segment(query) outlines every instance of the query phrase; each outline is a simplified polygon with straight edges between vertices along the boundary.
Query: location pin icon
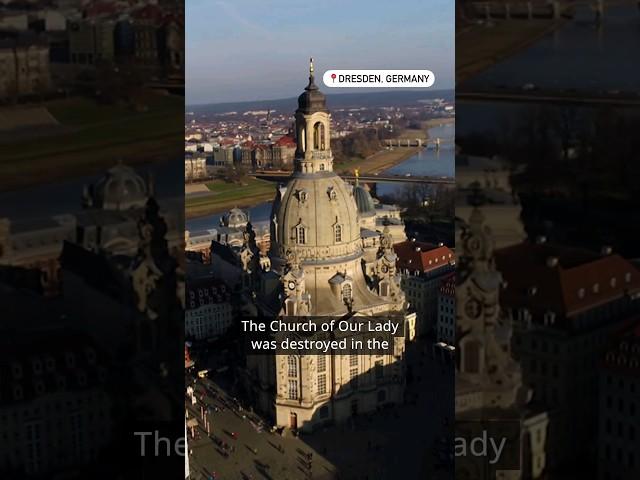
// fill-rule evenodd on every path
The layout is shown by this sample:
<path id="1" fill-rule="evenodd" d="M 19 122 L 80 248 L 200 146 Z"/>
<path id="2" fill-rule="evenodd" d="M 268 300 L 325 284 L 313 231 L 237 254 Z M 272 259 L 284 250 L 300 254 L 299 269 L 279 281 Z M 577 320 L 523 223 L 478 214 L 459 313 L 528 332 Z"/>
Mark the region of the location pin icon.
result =
<path id="1" fill-rule="evenodd" d="M 335 82 L 336 76 L 335 72 L 334 74 L 333 72 L 331 75 L 332 80 Z"/>

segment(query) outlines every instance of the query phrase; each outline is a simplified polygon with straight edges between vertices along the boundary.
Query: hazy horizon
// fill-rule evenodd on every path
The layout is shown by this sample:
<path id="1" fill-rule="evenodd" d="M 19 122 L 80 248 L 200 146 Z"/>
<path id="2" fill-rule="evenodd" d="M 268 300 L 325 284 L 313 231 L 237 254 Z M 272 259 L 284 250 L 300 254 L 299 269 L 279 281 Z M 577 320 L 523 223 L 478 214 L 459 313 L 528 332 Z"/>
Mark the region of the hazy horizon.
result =
<path id="1" fill-rule="evenodd" d="M 259 0 L 218 1 L 190 0 L 186 5 L 186 104 L 191 105 L 253 101 L 257 99 L 284 99 L 299 95 L 307 82 L 309 57 L 313 56 L 318 86 L 323 72 L 329 69 L 428 69 L 434 72 L 437 83 L 430 90 L 445 90 L 454 88 L 454 4 L 449 0 L 404 0 L 400 2 L 373 4 L 364 0 L 351 1 L 327 0 L 303 4 L 289 0 L 278 0 L 268 5 Z M 345 89 L 336 89 L 335 93 L 355 93 L 394 90 L 390 89 Z"/>
<path id="2" fill-rule="evenodd" d="M 450 88 L 434 89 L 430 88 L 424 89 L 388 89 L 390 88 L 376 89 L 371 88 L 363 89 L 355 89 L 351 88 L 339 89 L 320 89 L 329 97 L 347 95 L 398 93 L 427 93 L 436 97 L 440 92 L 442 95 L 456 91 L 453 87 Z M 244 100 L 233 100 L 216 102 L 186 103 L 184 108 L 197 107 L 241 103 L 276 102 L 297 98 L 302 91 L 302 88 L 300 91 L 288 96 L 279 98 L 263 98 Z"/>

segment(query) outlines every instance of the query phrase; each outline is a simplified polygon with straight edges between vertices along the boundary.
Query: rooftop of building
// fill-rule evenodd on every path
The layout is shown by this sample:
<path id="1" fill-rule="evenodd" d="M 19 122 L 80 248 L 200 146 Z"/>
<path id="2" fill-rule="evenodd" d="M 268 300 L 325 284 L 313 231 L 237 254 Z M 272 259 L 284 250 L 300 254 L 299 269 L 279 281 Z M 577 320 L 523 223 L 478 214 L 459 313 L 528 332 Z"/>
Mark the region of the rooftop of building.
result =
<path id="1" fill-rule="evenodd" d="M 605 250 L 600 254 L 587 250 L 536 242 L 525 242 L 520 244 L 500 249 L 495 252 L 496 264 L 506 282 L 506 287 L 501 296 L 502 302 L 512 308 L 526 308 L 533 312 L 550 310 L 559 315 L 570 317 L 625 296 L 640 293 L 640 273 L 631 262 L 618 255 Z"/>
<path id="2" fill-rule="evenodd" d="M 455 254 L 449 247 L 442 245 L 434 245 L 430 243 L 422 242 L 411 240 L 407 240 L 394 245 L 394 250 L 398 257 L 397 265 L 400 269 L 415 273 L 424 273 L 455 264 Z"/>

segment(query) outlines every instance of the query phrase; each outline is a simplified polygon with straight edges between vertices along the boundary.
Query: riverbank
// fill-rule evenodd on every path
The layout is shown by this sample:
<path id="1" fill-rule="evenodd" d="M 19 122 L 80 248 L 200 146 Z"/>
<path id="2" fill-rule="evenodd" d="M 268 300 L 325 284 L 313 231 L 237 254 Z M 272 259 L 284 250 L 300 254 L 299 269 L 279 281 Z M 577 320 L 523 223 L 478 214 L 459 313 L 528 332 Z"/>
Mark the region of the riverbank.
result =
<path id="1" fill-rule="evenodd" d="M 358 159 L 347 162 L 336 164 L 335 171 L 341 174 L 353 174 L 356 168 L 360 174 L 375 174 L 392 167 L 406 160 L 421 151 L 423 147 L 392 147 L 389 149 L 384 149 L 377 152 L 364 159 Z"/>
<path id="2" fill-rule="evenodd" d="M 558 20 L 537 19 L 527 20 L 516 19 L 510 20 L 494 20 L 490 27 L 485 23 L 474 25 L 464 30 L 456 36 L 456 84 L 460 84 L 490 67 L 523 50 L 543 37 L 551 33 L 564 25 L 568 21 L 564 17 Z"/>
<path id="3" fill-rule="evenodd" d="M 183 155 L 181 144 L 175 141 L 177 135 L 183 133 L 184 97 L 164 96 L 151 92 L 142 92 L 139 101 L 142 107 L 137 110 L 129 106 L 103 105 L 92 99 L 81 97 L 73 97 L 45 102 L 22 110 L 23 124 L 16 129 L 10 122 L 0 122 L 0 191 L 13 190 L 98 174 L 111 167 L 118 161 L 133 166 L 174 161 Z M 8 117 L 17 110 L 11 107 L 5 107 L 0 110 L 0 118 Z M 28 128 L 29 122 L 35 123 Z"/>
<path id="4" fill-rule="evenodd" d="M 218 180 L 204 184 L 192 184 L 186 187 L 185 214 L 187 220 L 223 212 L 235 207 L 247 209 L 264 202 L 273 200 L 275 193 L 275 183 L 251 178 L 245 185 L 231 184 Z M 378 174 L 403 162 L 420 152 L 425 147 L 393 147 L 388 149 L 383 149 L 364 159 L 356 159 L 335 165 L 334 170 L 340 174 L 353 174 L 355 169 L 358 169 L 360 174 Z M 431 119 L 424 122 L 425 131 L 431 128 L 454 123 L 455 119 L 451 118 Z"/>
<path id="5" fill-rule="evenodd" d="M 198 192 L 187 196 L 185 200 L 185 218 L 190 219 L 210 215 L 228 210 L 235 207 L 246 209 L 263 202 L 273 200 L 275 193 L 276 184 L 272 182 L 251 178 L 243 185 L 228 183 L 218 180 L 204 184 L 210 193 L 208 194 L 200 188 Z"/>

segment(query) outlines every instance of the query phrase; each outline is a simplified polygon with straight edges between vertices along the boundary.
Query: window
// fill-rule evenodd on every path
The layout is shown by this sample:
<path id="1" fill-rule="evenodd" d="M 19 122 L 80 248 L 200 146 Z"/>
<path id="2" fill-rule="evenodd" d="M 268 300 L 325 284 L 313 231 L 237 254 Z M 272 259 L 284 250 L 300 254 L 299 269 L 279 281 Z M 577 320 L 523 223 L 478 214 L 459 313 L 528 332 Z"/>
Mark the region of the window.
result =
<path id="1" fill-rule="evenodd" d="M 322 373 L 326 371 L 326 356 L 324 355 L 319 355 L 317 361 L 318 359 L 317 371 L 320 373 Z"/>
<path id="2" fill-rule="evenodd" d="M 288 382 L 288 398 L 291 400 L 297 400 L 298 398 L 298 382 L 299 381 L 290 379 Z"/>
<path id="3" fill-rule="evenodd" d="M 350 284 L 346 283 L 343 287 L 342 292 L 344 301 L 350 301 L 352 297 L 352 288 Z"/>
<path id="4" fill-rule="evenodd" d="M 297 359 L 295 356 L 291 355 L 288 358 L 288 376 L 291 377 L 297 377 L 298 375 L 298 364 Z"/>
<path id="5" fill-rule="evenodd" d="M 335 242 L 338 243 L 342 242 L 342 226 L 340 225 L 336 225 L 335 228 Z"/>
<path id="6" fill-rule="evenodd" d="M 349 359 L 350 367 L 357 367 L 358 365 L 358 356 L 354 354 L 351 354 Z"/>
<path id="7" fill-rule="evenodd" d="M 306 242 L 306 230 L 303 226 L 300 226 L 296 227 L 296 243 L 301 244 L 305 244 Z"/>
<path id="8" fill-rule="evenodd" d="M 314 149 L 319 150 L 325 150 L 325 128 L 323 122 L 315 122 L 313 129 Z"/>
<path id="9" fill-rule="evenodd" d="M 323 162 L 321 165 L 320 163 L 319 169 L 320 171 L 324 171 L 325 169 L 325 165 Z"/>
<path id="10" fill-rule="evenodd" d="M 326 392 L 326 376 L 327 375 L 323 374 L 322 375 L 318 375 L 318 394 L 325 394 Z"/>

